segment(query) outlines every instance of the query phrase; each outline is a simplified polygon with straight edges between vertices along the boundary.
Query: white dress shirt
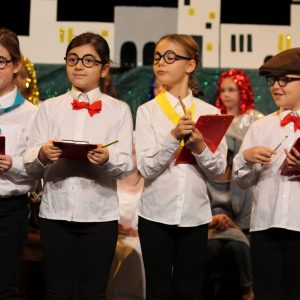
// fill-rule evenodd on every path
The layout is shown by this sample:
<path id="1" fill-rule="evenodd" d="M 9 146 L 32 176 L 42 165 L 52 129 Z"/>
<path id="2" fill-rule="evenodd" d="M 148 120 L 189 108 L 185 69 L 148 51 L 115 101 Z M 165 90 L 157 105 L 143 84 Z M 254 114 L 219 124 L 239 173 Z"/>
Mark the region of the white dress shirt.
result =
<path id="1" fill-rule="evenodd" d="M 45 101 L 41 104 L 29 142 L 29 147 L 25 156 L 25 163 L 28 170 L 36 175 L 42 173 L 44 180 L 44 188 L 42 201 L 40 209 L 40 216 L 44 218 L 81 222 L 99 222 L 119 219 L 118 200 L 116 189 L 116 179 L 124 177 L 133 170 L 132 151 L 132 116 L 129 106 L 124 102 L 113 98 L 101 92 L 98 88 L 84 94 L 74 88 L 70 92 Z M 64 139 L 86 141 L 90 143 L 105 144 L 118 140 L 119 142 L 108 147 L 109 159 L 104 165 L 94 165 L 87 161 L 61 159 L 44 167 L 38 160 L 38 154 L 42 145 L 49 140 L 62 140 Z M 92 102 L 102 99 L 102 111 L 91 117 L 86 109 L 73 110 L 71 103 L 74 99 Z"/>
<path id="2" fill-rule="evenodd" d="M 280 120 L 284 118 L 290 111 L 285 111 L 281 113 L 275 112 L 257 121 L 251 126 L 246 135 L 241 146 L 239 153 L 235 156 L 233 166 L 233 178 L 240 186 L 246 188 L 254 185 L 254 196 L 252 210 L 250 231 L 256 231 L 265 230 L 273 227 L 289 229 L 290 230 L 300 231 L 300 200 L 299 196 L 300 192 L 300 181 L 299 177 L 292 180 L 288 177 L 280 175 L 280 167 L 286 157 L 284 150 L 286 147 L 289 151 L 295 141 L 300 135 L 300 130 L 294 131 L 294 123 L 290 123 L 283 127 L 280 124 Z M 247 162 L 243 159 L 243 151 L 254 146 L 264 146 L 274 149 L 282 142 L 281 146 L 276 150 L 276 154 L 272 158 L 272 164 L 264 166 Z"/>
<path id="3" fill-rule="evenodd" d="M 182 164 L 175 165 L 175 154 L 180 142 L 171 135 L 171 131 L 175 126 L 163 112 L 155 99 L 153 99 L 139 107 L 137 112 L 136 133 L 136 147 L 138 168 L 145 179 L 145 184 L 138 210 L 138 214 L 144 218 L 157 222 L 185 227 L 195 226 L 207 223 L 211 221 L 211 211 L 206 184 L 207 179 L 221 174 L 225 171 L 226 163 L 227 145 L 224 137 L 215 153 L 211 152 L 208 147 L 199 155 L 194 155 L 198 165 Z M 218 114 L 219 110 L 215 107 L 199 99 L 193 97 L 191 93 L 182 100 L 188 109 L 194 101 L 195 107 L 195 112 L 194 121 L 196 121 L 200 115 L 211 114 Z M 180 115 L 183 115 L 182 108 L 177 98 L 167 92 L 167 97 L 170 103 Z"/>
<path id="4" fill-rule="evenodd" d="M 25 102 L 12 110 L 7 112 L 0 112 L 0 125 L 1 135 L 5 136 L 5 142 L 6 154 L 12 157 L 12 166 L 7 172 L 0 172 L 0 200 L 6 197 L 22 195 L 33 189 L 35 183 L 28 175 L 24 167 L 23 160 L 23 155 L 26 149 L 26 146 L 29 134 L 37 109 L 33 104 L 25 100 Z M 17 89 L 15 86 L 14 90 L 0 97 L 0 108 L 7 108 L 13 105 L 17 93 Z"/>

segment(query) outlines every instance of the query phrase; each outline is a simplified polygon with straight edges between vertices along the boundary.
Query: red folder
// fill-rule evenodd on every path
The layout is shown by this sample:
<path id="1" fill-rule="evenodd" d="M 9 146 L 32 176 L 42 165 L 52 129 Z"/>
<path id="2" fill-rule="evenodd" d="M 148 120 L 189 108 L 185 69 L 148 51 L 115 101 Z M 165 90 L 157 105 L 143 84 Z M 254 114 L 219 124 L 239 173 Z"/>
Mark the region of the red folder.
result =
<path id="1" fill-rule="evenodd" d="M 81 160 L 87 160 L 87 155 L 88 151 L 95 149 L 98 146 L 96 144 L 92 144 L 75 141 L 53 141 L 53 145 L 59 147 L 62 151 L 60 158 L 70 159 Z"/>
<path id="2" fill-rule="evenodd" d="M 286 162 L 286 160 L 284 160 L 284 161 L 280 168 L 281 172 L 281 175 L 286 176 L 300 176 L 300 170 L 293 167 L 289 167 Z M 294 144 L 293 147 L 295 147 L 300 153 L 300 138 L 298 138 Z M 289 152 L 293 154 L 292 150 Z"/>
<path id="3" fill-rule="evenodd" d="M 202 133 L 205 143 L 210 150 L 214 153 L 217 149 L 220 143 L 231 123 L 234 117 L 233 115 L 201 115 L 198 119 L 195 125 L 199 130 Z M 178 156 L 175 162 L 177 164 L 197 164 L 194 156 L 188 148 L 184 146 Z"/>
<path id="4" fill-rule="evenodd" d="M 1 155 L 5 155 L 5 136 L 0 136 L 0 153 Z"/>

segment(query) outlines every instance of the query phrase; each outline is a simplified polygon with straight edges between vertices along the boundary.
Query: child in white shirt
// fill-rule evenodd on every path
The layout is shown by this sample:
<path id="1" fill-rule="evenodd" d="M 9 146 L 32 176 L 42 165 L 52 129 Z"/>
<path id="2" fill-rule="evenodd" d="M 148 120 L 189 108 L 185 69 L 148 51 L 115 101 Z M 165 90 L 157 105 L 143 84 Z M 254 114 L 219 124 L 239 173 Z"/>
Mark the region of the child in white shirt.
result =
<path id="1" fill-rule="evenodd" d="M 299 217 L 300 209 L 299 195 L 300 191 L 299 177 L 289 177 L 281 175 L 281 166 L 285 159 L 290 167 L 300 170 L 300 153 L 295 148 L 291 148 L 296 139 L 300 137 L 300 121 L 299 117 L 300 111 L 300 48 L 293 48 L 279 53 L 260 67 L 259 74 L 265 76 L 274 100 L 279 110 L 255 122 L 247 132 L 239 152 L 234 159 L 233 178 L 243 188 L 254 187 L 254 195 L 250 229 L 251 233 L 250 240 L 250 245 L 253 275 L 254 292 L 256 300 L 269 300 L 282 299 L 287 300 L 300 299 L 300 221 Z M 284 122 L 290 117 L 291 122 Z"/>
<path id="2" fill-rule="evenodd" d="M 30 139 L 25 161 L 28 170 L 37 176 L 43 176 L 44 187 L 39 216 L 40 216 L 41 237 L 44 254 L 46 279 L 47 299 L 104 299 L 107 280 L 117 241 L 119 213 L 116 180 L 126 176 L 133 170 L 132 151 L 132 118 L 129 106 L 124 102 L 102 93 L 99 86 L 109 70 L 109 48 L 106 40 L 98 34 L 88 32 L 75 37 L 68 46 L 65 59 L 67 75 L 72 85 L 71 91 L 57 97 L 47 100 L 41 104 Z M 53 144 L 53 140 L 64 140 L 62 139 L 85 141 L 98 145 L 95 149 L 88 151 L 86 155 L 79 160 L 61 158 L 62 150 Z M 119 141 L 108 147 L 103 146 L 114 141 Z"/>

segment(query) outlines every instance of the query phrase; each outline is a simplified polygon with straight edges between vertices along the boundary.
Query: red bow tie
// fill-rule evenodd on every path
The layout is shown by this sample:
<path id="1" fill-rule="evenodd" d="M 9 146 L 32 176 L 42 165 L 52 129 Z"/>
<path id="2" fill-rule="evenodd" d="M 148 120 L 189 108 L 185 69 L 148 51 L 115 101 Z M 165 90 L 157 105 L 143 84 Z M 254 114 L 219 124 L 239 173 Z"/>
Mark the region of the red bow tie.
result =
<path id="1" fill-rule="evenodd" d="M 285 116 L 281 121 L 281 126 L 284 126 L 291 122 L 294 122 L 294 131 L 297 131 L 295 130 L 300 129 L 300 117 L 292 115 L 293 114 L 289 114 Z"/>
<path id="2" fill-rule="evenodd" d="M 87 102 L 82 102 L 75 99 L 74 99 L 72 103 L 71 102 L 73 109 L 74 110 L 87 109 L 91 117 L 95 114 L 98 113 L 100 113 L 102 106 L 102 101 L 100 100 L 96 101 L 91 104 Z"/>

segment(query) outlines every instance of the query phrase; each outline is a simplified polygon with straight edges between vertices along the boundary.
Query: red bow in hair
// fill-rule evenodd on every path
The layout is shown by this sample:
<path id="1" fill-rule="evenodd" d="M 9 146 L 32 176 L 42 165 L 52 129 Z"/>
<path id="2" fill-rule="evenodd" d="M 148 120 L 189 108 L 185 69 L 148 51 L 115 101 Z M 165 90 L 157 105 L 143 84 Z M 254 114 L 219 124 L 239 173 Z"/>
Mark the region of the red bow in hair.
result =
<path id="1" fill-rule="evenodd" d="M 94 114 L 99 113 L 100 113 L 102 106 L 102 101 L 100 100 L 96 101 L 91 104 L 87 102 L 82 102 L 75 99 L 74 99 L 72 103 L 71 102 L 73 109 L 74 110 L 87 109 L 91 117 L 93 117 Z"/>
<path id="2" fill-rule="evenodd" d="M 281 126 L 284 126 L 291 122 L 294 122 L 294 131 L 295 131 L 300 128 L 300 117 L 292 115 L 293 114 L 289 114 L 285 116 L 281 121 Z"/>

